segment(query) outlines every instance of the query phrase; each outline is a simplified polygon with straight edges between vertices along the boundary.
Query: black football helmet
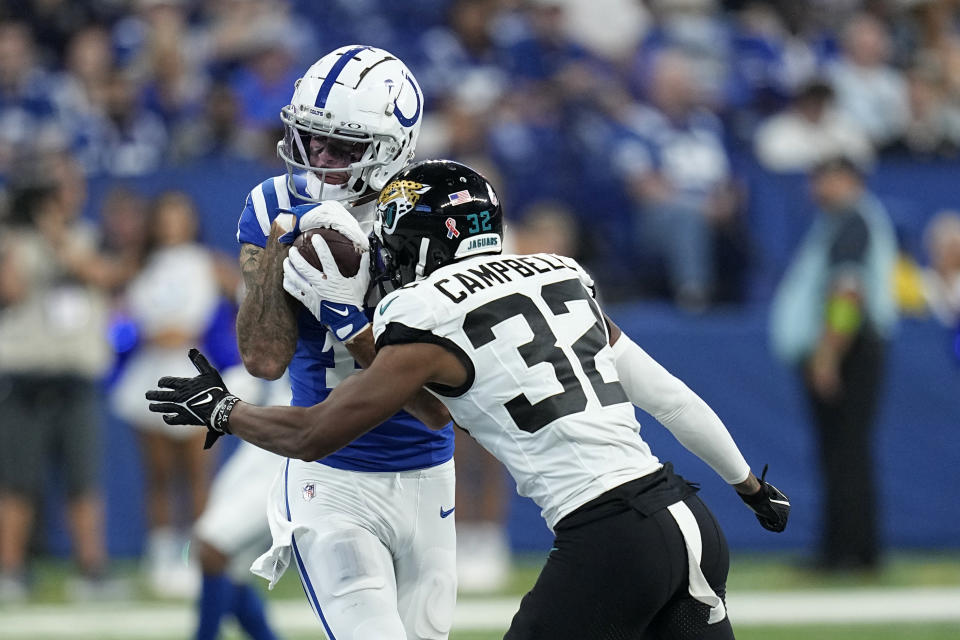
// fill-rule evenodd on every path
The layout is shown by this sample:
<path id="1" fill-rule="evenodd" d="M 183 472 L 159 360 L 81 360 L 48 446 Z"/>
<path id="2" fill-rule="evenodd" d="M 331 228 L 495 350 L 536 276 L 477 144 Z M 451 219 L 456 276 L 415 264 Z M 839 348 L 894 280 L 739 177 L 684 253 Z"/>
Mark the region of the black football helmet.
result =
<path id="1" fill-rule="evenodd" d="M 499 200 L 492 186 L 481 174 L 462 164 L 447 160 L 427 160 L 410 165 L 395 175 L 380 192 L 374 229 L 375 243 L 382 272 L 380 279 L 391 280 L 401 286 L 427 276 L 439 267 L 469 256 L 502 252 L 503 232 L 502 211 Z"/>

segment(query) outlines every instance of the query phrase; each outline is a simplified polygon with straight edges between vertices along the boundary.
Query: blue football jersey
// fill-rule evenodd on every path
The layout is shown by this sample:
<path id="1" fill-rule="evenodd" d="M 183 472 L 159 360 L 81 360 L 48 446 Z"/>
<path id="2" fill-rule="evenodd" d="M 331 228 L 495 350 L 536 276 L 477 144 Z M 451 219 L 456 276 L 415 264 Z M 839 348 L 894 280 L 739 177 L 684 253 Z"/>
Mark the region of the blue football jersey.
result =
<path id="1" fill-rule="evenodd" d="M 453 456 L 454 438 L 451 424 L 440 430 L 430 429 L 408 413 L 402 411 L 338 451 L 318 461 L 332 467 L 356 471 L 398 471 L 430 467 L 447 461 Z M 307 309 L 301 306 L 297 318 L 299 334 L 296 350 L 288 369 L 293 394 L 291 404 L 295 406 L 311 406 L 324 400 L 334 387 L 358 368 L 347 348 L 319 323 Z M 268 179 L 258 185 L 249 193 L 238 223 L 237 240 L 265 248 L 272 222 L 280 210 L 307 203 L 293 195 L 287 188 L 287 174 Z M 370 203 L 370 211 L 353 211 L 367 232 L 372 222 L 372 209 L 375 203 Z M 305 178 L 294 176 L 299 192 L 306 193 Z M 371 318 L 374 309 L 370 307 L 364 310 Z"/>

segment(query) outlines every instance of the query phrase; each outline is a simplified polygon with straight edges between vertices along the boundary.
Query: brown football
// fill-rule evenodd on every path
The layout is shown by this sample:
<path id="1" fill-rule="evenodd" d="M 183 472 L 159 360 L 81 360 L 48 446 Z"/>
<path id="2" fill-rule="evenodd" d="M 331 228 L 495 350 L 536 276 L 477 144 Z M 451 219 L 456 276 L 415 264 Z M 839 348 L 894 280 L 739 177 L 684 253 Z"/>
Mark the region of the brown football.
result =
<path id="1" fill-rule="evenodd" d="M 297 236 L 293 244 L 298 250 L 301 256 L 312 266 L 321 271 L 324 269 L 310 239 L 315 234 L 319 234 L 326 242 L 341 274 L 346 277 L 352 277 L 358 273 L 362 254 L 348 238 L 339 232 L 331 228 L 320 228 L 306 231 Z"/>

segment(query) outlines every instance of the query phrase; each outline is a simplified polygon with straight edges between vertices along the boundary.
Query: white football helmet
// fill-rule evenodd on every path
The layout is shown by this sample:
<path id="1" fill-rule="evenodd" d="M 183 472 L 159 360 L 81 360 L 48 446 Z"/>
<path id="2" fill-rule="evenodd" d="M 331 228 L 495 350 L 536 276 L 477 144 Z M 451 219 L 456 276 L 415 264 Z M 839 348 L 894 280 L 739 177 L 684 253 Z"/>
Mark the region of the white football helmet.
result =
<path id="1" fill-rule="evenodd" d="M 290 104 L 281 110 L 285 137 L 277 144 L 278 154 L 287 166 L 289 191 L 295 196 L 309 202 L 328 200 L 352 200 L 371 191 L 376 194 L 389 179 L 412 159 L 423 116 L 423 94 L 416 80 L 405 64 L 385 50 L 363 45 L 350 45 L 335 50 L 315 62 L 297 82 Z M 319 156 L 326 151 L 328 163 L 332 154 L 338 158 L 337 167 L 320 167 Z M 306 176 L 306 182 L 301 178 L 295 181 L 294 175 Z"/>

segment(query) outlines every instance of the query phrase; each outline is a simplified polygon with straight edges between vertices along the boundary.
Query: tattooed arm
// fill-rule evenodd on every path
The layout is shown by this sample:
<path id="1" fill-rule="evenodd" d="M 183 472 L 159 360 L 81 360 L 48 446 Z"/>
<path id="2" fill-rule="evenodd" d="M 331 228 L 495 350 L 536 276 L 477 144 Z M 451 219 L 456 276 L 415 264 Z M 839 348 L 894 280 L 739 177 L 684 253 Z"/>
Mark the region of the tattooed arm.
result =
<path id="1" fill-rule="evenodd" d="M 270 380 L 278 379 L 285 371 L 294 354 L 298 335 L 296 316 L 296 302 L 286 294 L 282 286 L 283 278 L 282 264 L 289 248 L 276 240 L 285 230 L 274 222 L 265 249 L 249 243 L 241 245 L 240 264 L 247 293 L 241 303 L 237 319 L 237 333 L 239 350 L 244 364 L 249 373 L 257 377 Z"/>

